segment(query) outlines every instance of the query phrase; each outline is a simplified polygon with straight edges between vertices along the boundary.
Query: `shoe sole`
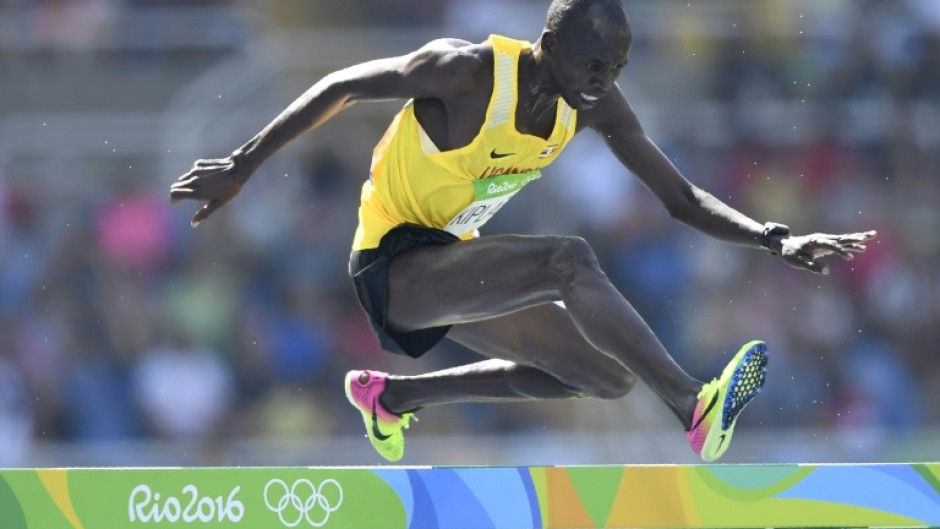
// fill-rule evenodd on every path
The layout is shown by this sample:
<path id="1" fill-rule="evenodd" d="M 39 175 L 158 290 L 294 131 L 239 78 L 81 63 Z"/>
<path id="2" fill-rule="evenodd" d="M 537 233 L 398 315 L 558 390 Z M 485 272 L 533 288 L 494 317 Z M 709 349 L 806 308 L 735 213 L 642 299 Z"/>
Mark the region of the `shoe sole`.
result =
<path id="1" fill-rule="evenodd" d="M 702 458 L 707 461 L 714 461 L 723 455 L 730 443 L 737 417 L 746 406 L 760 391 L 766 379 L 766 368 L 768 359 L 766 344 L 760 341 L 753 341 L 744 345 L 736 356 L 741 356 L 739 360 L 726 368 L 732 370 L 729 383 L 722 389 L 719 398 L 722 402 L 721 424 L 712 427 L 703 445 L 701 452 Z"/>

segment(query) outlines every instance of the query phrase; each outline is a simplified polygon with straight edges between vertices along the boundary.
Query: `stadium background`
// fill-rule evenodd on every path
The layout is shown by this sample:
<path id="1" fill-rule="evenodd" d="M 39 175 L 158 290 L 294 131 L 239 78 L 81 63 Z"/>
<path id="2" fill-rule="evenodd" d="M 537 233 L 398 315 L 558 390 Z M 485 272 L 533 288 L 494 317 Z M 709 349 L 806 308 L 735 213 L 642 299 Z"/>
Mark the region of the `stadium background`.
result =
<path id="1" fill-rule="evenodd" d="M 199 157 L 223 156 L 250 137 L 303 90 L 327 72 L 362 60 L 410 51 L 432 37 L 451 36 L 479 41 L 492 31 L 534 41 L 543 24 L 546 0 L 245 1 L 225 0 L 0 0 L 0 466 L 251 465 L 379 464 L 362 433 L 360 419 L 342 396 L 342 373 L 361 366 L 411 374 L 476 359 L 471 353 L 447 343 L 417 363 L 379 352 L 344 274 L 361 180 L 367 175 L 371 149 L 400 102 L 355 106 L 265 164 L 239 197 L 194 231 L 187 224 L 196 204 L 170 207 L 167 187 Z M 772 355 L 768 385 L 743 418 L 727 462 L 826 462 L 936 460 L 940 455 L 940 366 L 935 349 L 940 339 L 940 3 L 932 0 L 628 0 L 636 46 L 621 83 L 650 134 L 691 180 L 757 219 L 786 222 L 797 232 L 879 230 L 879 241 L 853 263 L 834 260 L 830 277 L 797 272 L 763 253 L 717 243 L 673 221 L 590 133 L 581 134 L 556 164 L 487 226 L 485 232 L 574 233 L 591 240 L 612 280 L 638 308 L 683 366 L 699 377 L 712 377 L 741 343 L 758 336 L 769 343 Z M 450 407 L 426 410 L 410 433 L 405 464 L 695 463 L 678 424 L 649 391 L 641 387 L 623 400 Z"/>

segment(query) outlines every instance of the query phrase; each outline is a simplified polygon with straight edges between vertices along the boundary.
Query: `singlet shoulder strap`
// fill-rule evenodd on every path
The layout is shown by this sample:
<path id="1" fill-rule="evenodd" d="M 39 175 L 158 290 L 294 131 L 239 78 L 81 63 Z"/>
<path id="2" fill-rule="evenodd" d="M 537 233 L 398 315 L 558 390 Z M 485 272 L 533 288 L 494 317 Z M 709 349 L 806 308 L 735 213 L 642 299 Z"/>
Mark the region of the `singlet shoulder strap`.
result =
<path id="1" fill-rule="evenodd" d="M 488 121 L 488 128 L 496 127 L 508 123 L 513 118 L 515 111 L 518 91 L 517 78 L 517 71 L 519 56 L 522 50 L 531 45 L 526 42 L 498 35 L 491 35 L 488 40 L 492 43 L 494 54 L 494 87 L 493 102 Z"/>

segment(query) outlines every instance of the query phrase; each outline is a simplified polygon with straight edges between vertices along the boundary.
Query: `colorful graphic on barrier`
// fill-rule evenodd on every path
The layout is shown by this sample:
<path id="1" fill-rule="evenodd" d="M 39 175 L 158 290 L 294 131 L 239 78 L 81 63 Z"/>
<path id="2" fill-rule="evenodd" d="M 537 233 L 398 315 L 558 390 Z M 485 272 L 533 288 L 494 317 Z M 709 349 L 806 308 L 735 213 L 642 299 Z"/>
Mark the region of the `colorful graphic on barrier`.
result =
<path id="1" fill-rule="evenodd" d="M 296 528 L 361 529 L 454 529 L 642 527 L 940 527 L 940 463 L 860 465 L 756 465 L 426 468 L 383 467 L 363 468 L 188 468 L 0 470 L 0 529 L 102 529 L 182 527 L 260 529 Z"/>

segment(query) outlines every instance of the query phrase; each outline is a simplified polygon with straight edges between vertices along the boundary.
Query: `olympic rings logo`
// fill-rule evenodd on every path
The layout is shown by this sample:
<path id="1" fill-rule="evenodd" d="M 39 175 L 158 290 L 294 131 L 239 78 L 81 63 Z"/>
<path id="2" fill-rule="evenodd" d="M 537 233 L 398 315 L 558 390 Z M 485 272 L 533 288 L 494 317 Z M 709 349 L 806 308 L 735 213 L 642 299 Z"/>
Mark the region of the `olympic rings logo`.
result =
<path id="1" fill-rule="evenodd" d="M 309 480 L 302 478 L 293 483 L 290 487 L 281 479 L 271 479 L 264 488 L 264 498 L 266 506 L 276 514 L 285 527 L 294 528 L 304 520 L 312 527 L 321 527 L 326 524 L 331 514 L 339 509 L 343 501 L 343 489 L 335 479 L 326 479 L 318 486 Z"/>

